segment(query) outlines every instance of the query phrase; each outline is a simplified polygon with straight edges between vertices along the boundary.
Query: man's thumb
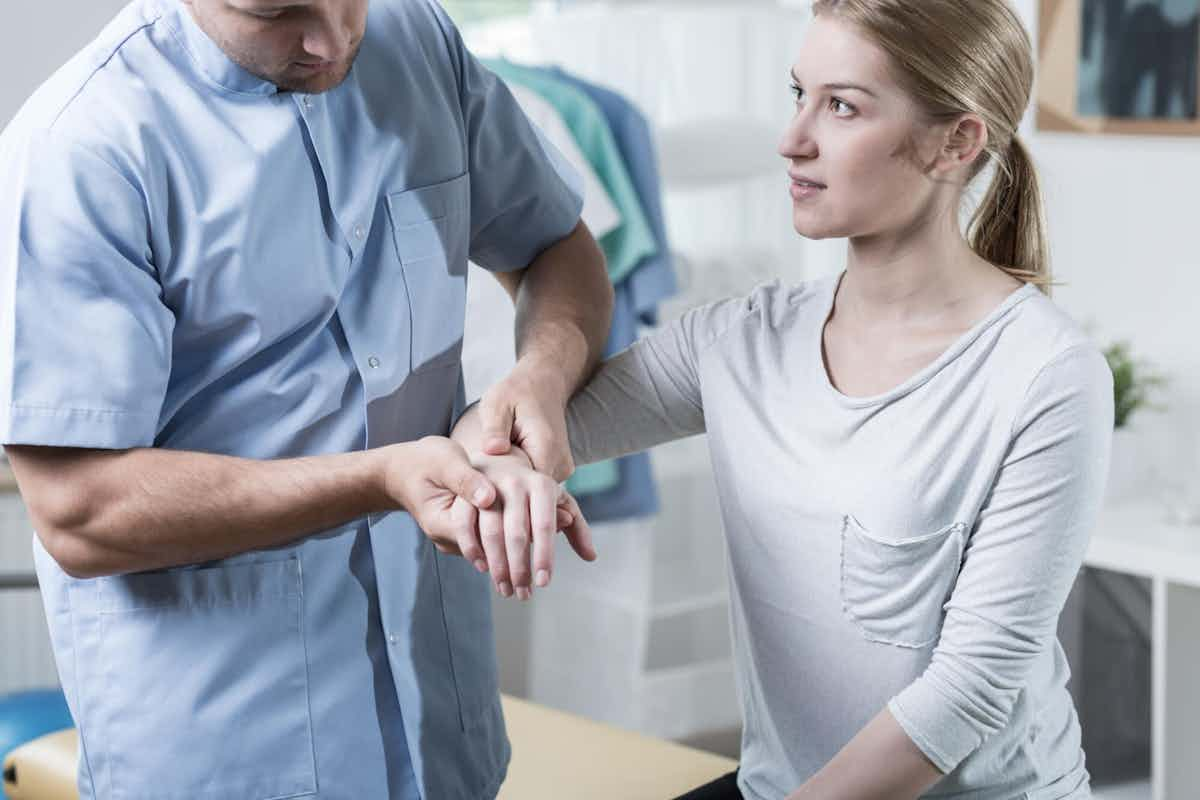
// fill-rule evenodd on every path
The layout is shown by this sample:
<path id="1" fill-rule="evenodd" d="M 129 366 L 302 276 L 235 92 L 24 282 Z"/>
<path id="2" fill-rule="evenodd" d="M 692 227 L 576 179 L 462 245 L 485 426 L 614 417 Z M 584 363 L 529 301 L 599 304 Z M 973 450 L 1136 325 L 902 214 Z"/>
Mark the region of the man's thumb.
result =
<path id="1" fill-rule="evenodd" d="M 444 486 L 475 507 L 483 509 L 489 508 L 495 501 L 497 494 L 494 485 L 481 473 L 472 467 L 465 458 L 455 459 L 447 466 L 444 476 Z"/>
<path id="2" fill-rule="evenodd" d="M 515 414 L 514 409 L 510 404 L 494 404 L 483 400 L 480 405 L 480 412 L 483 441 L 483 452 L 492 455 L 503 455 L 509 452 L 511 446 L 512 434 Z"/>

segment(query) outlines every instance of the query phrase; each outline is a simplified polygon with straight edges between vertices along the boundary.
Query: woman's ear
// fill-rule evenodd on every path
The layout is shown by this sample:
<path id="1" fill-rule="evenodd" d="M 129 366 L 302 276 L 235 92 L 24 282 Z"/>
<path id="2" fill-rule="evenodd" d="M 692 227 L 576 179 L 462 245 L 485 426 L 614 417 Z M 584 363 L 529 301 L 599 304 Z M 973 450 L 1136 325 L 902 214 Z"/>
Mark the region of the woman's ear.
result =
<path id="1" fill-rule="evenodd" d="M 934 168 L 936 172 L 947 174 L 971 165 L 986 149 L 989 139 L 987 126 L 983 119 L 977 115 L 968 113 L 961 116 L 954 121 L 945 132 L 941 150 L 938 155 Z"/>

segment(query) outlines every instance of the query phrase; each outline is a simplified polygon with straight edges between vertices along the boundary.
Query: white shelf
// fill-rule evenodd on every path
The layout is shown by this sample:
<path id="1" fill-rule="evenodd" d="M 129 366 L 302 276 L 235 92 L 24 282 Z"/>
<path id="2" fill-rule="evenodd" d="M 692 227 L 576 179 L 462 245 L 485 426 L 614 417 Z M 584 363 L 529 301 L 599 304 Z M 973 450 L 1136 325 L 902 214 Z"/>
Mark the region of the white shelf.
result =
<path id="1" fill-rule="evenodd" d="M 1160 506 L 1149 504 L 1130 504 L 1106 507 L 1102 512 L 1085 559 L 1087 565 L 1150 578 L 1158 578 L 1189 587 L 1200 588 L 1200 526 L 1179 525 L 1165 521 L 1165 510 Z"/>
<path id="2" fill-rule="evenodd" d="M 1106 798 L 1167 800 L 1196 796 L 1195 788 L 1200 785 L 1200 762 L 1196 759 L 1195 742 L 1200 741 L 1200 682 L 1195 665 L 1200 661 L 1200 527 L 1167 523 L 1162 507 L 1148 504 L 1122 504 L 1103 509 L 1084 561 L 1087 565 L 1151 579 L 1153 589 L 1152 612 L 1152 761 L 1150 782 L 1109 788 L 1096 795 Z"/>

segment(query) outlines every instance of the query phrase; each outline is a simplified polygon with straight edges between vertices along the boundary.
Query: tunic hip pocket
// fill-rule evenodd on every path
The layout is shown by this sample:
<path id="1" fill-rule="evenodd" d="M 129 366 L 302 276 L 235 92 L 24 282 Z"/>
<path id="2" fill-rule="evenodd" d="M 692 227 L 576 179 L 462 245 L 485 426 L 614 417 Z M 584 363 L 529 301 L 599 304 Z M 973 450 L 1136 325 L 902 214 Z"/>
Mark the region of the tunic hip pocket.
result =
<path id="1" fill-rule="evenodd" d="M 868 640 L 908 648 L 925 647 L 937 640 L 940 633 L 945 605 L 953 589 L 960 569 L 966 526 L 962 523 L 953 523 L 934 532 L 905 538 L 891 539 L 869 532 L 853 515 L 845 515 L 842 527 L 841 588 L 843 611 L 861 630 Z"/>
<path id="2" fill-rule="evenodd" d="M 98 588 L 100 631 L 96 667 L 102 670 L 105 696 L 89 700 L 95 710 L 86 746 L 105 752 L 112 797 L 178 800 L 263 800 L 316 794 L 316 779 L 310 716 L 299 560 L 294 559 L 130 575 L 103 579 Z"/>

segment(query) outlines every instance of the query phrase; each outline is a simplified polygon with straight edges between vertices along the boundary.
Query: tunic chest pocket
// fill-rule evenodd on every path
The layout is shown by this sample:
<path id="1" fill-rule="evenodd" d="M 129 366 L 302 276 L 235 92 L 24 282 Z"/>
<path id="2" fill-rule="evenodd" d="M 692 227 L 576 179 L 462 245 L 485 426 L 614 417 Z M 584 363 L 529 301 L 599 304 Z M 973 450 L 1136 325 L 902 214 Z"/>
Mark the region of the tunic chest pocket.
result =
<path id="1" fill-rule="evenodd" d="M 466 173 L 452 180 L 387 195 L 387 202 L 395 244 L 407 288 L 411 326 L 411 365 L 414 372 L 458 362 L 461 356 L 466 297 L 466 285 L 470 232 L 470 176 Z"/>
<path id="2" fill-rule="evenodd" d="M 845 515 L 842 526 L 841 590 L 843 612 L 855 622 L 868 640 L 908 648 L 921 648 L 933 643 L 940 634 L 944 604 L 949 598 L 959 574 L 965 539 L 966 524 L 954 523 L 931 533 L 897 539 L 889 539 L 870 532 L 852 515 Z"/>

